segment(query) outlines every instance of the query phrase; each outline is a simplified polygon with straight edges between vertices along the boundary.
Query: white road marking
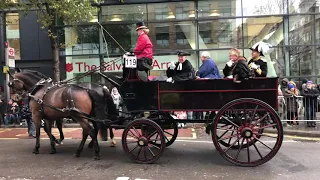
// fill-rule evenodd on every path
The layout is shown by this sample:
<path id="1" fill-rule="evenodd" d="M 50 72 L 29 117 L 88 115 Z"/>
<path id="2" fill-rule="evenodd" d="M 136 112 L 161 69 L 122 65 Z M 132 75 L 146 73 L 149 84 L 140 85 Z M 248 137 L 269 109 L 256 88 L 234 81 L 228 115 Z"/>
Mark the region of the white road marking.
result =
<path id="1" fill-rule="evenodd" d="M 128 177 L 119 177 L 115 180 L 130 180 L 130 178 Z M 134 179 L 131 180 L 152 180 L 150 179 L 143 179 L 138 178 Z"/>

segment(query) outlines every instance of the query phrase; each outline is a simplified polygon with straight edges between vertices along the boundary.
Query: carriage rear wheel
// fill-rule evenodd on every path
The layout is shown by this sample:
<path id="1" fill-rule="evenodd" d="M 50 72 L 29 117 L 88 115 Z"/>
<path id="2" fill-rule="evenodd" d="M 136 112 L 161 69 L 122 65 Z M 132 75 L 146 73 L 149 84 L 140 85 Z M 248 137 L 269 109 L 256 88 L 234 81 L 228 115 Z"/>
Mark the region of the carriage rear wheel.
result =
<path id="1" fill-rule="evenodd" d="M 177 123 L 171 123 L 173 124 L 163 127 L 162 127 L 164 134 L 165 139 L 166 147 L 168 147 L 173 144 L 176 139 L 178 135 L 178 127 Z M 162 145 L 158 143 L 160 142 L 159 141 L 156 141 L 152 142 L 149 143 L 153 143 L 155 145 L 160 147 Z"/>
<path id="2" fill-rule="evenodd" d="M 123 132 L 122 137 L 122 145 L 124 150 L 132 160 L 138 163 L 152 163 L 158 160 L 162 155 L 164 151 L 165 147 L 165 139 L 164 134 L 162 128 L 158 124 L 153 121 L 146 119 L 138 119 L 129 123 Z M 156 145 L 150 142 L 153 142 L 156 141 L 160 144 Z"/>
<path id="3" fill-rule="evenodd" d="M 251 167 L 260 165 L 265 163 L 274 157 L 280 148 L 283 140 L 283 128 L 279 117 L 275 110 L 268 104 L 260 100 L 249 98 L 241 98 L 230 102 L 223 106 L 218 113 L 212 125 L 213 132 L 212 135 L 213 142 L 216 148 L 225 159 L 234 164 L 241 166 L 247 166 Z"/>

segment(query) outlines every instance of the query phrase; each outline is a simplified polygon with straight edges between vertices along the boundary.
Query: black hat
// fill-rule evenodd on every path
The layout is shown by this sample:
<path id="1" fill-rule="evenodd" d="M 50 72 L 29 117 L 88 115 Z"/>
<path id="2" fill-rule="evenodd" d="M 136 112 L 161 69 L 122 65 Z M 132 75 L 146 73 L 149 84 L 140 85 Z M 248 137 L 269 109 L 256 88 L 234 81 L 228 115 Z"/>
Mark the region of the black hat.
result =
<path id="1" fill-rule="evenodd" d="M 249 48 L 250 50 L 259 52 L 261 56 L 264 56 L 267 52 L 268 54 L 269 49 L 273 46 L 269 44 L 261 41 L 262 42 L 259 42 L 255 44 L 250 48 Z"/>
<path id="2" fill-rule="evenodd" d="M 136 31 L 140 29 L 147 29 L 149 28 L 145 26 L 144 22 L 140 21 L 141 22 L 137 22 L 136 25 Z"/>
<path id="3" fill-rule="evenodd" d="M 190 56 L 191 54 L 185 51 L 178 51 L 177 54 L 179 56 Z"/>

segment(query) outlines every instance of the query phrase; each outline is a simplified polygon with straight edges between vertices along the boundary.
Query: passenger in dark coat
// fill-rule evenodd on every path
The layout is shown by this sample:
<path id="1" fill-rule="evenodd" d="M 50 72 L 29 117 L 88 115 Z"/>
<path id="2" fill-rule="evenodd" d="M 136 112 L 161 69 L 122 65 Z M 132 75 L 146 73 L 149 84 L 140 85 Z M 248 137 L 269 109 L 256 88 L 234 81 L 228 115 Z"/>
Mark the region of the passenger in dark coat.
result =
<path id="1" fill-rule="evenodd" d="M 256 77 L 267 77 L 268 70 L 267 67 L 267 61 L 261 58 L 262 57 L 268 52 L 271 45 L 263 42 L 258 42 L 249 49 L 252 50 L 252 58 L 248 63 L 248 65 L 252 72 L 255 78 Z"/>
<path id="2" fill-rule="evenodd" d="M 251 76 L 251 72 L 247 64 L 247 61 L 245 57 L 241 56 L 240 55 L 240 51 L 234 48 L 235 49 L 231 49 L 229 56 L 230 61 L 227 62 L 225 67 L 223 70 L 223 71 L 225 78 L 233 78 L 234 80 L 234 82 L 240 82 L 245 79 L 250 77 Z"/>
<path id="3" fill-rule="evenodd" d="M 195 79 L 195 72 L 193 67 L 191 63 L 187 60 L 187 56 L 190 56 L 190 54 L 186 52 L 180 51 L 178 54 L 179 62 L 173 63 L 175 62 L 171 62 L 167 71 L 166 72 L 168 79 L 166 80 L 167 82 L 182 81 L 190 80 Z"/>

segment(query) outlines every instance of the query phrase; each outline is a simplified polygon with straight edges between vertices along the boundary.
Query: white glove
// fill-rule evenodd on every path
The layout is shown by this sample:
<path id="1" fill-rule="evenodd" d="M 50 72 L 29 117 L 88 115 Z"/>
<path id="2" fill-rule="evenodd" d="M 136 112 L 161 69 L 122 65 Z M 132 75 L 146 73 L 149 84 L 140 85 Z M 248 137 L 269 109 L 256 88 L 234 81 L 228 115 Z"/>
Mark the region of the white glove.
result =
<path id="1" fill-rule="evenodd" d="M 225 78 L 229 78 L 232 79 L 233 77 L 233 75 L 230 75 Z"/>
<path id="2" fill-rule="evenodd" d="M 231 60 L 227 62 L 227 66 L 230 67 L 232 66 L 234 62 Z"/>
<path id="3" fill-rule="evenodd" d="M 170 64 L 169 62 L 168 68 L 174 70 L 176 66 L 175 63 L 176 62 L 171 62 Z"/>
<path id="4" fill-rule="evenodd" d="M 131 55 L 131 53 L 130 52 L 126 52 L 125 55 Z"/>
<path id="5" fill-rule="evenodd" d="M 252 63 L 251 66 L 252 69 L 258 69 L 258 66 L 254 63 Z"/>
<path id="6" fill-rule="evenodd" d="M 167 79 L 166 82 L 173 83 L 175 82 L 173 81 L 172 77 L 171 77 Z"/>

